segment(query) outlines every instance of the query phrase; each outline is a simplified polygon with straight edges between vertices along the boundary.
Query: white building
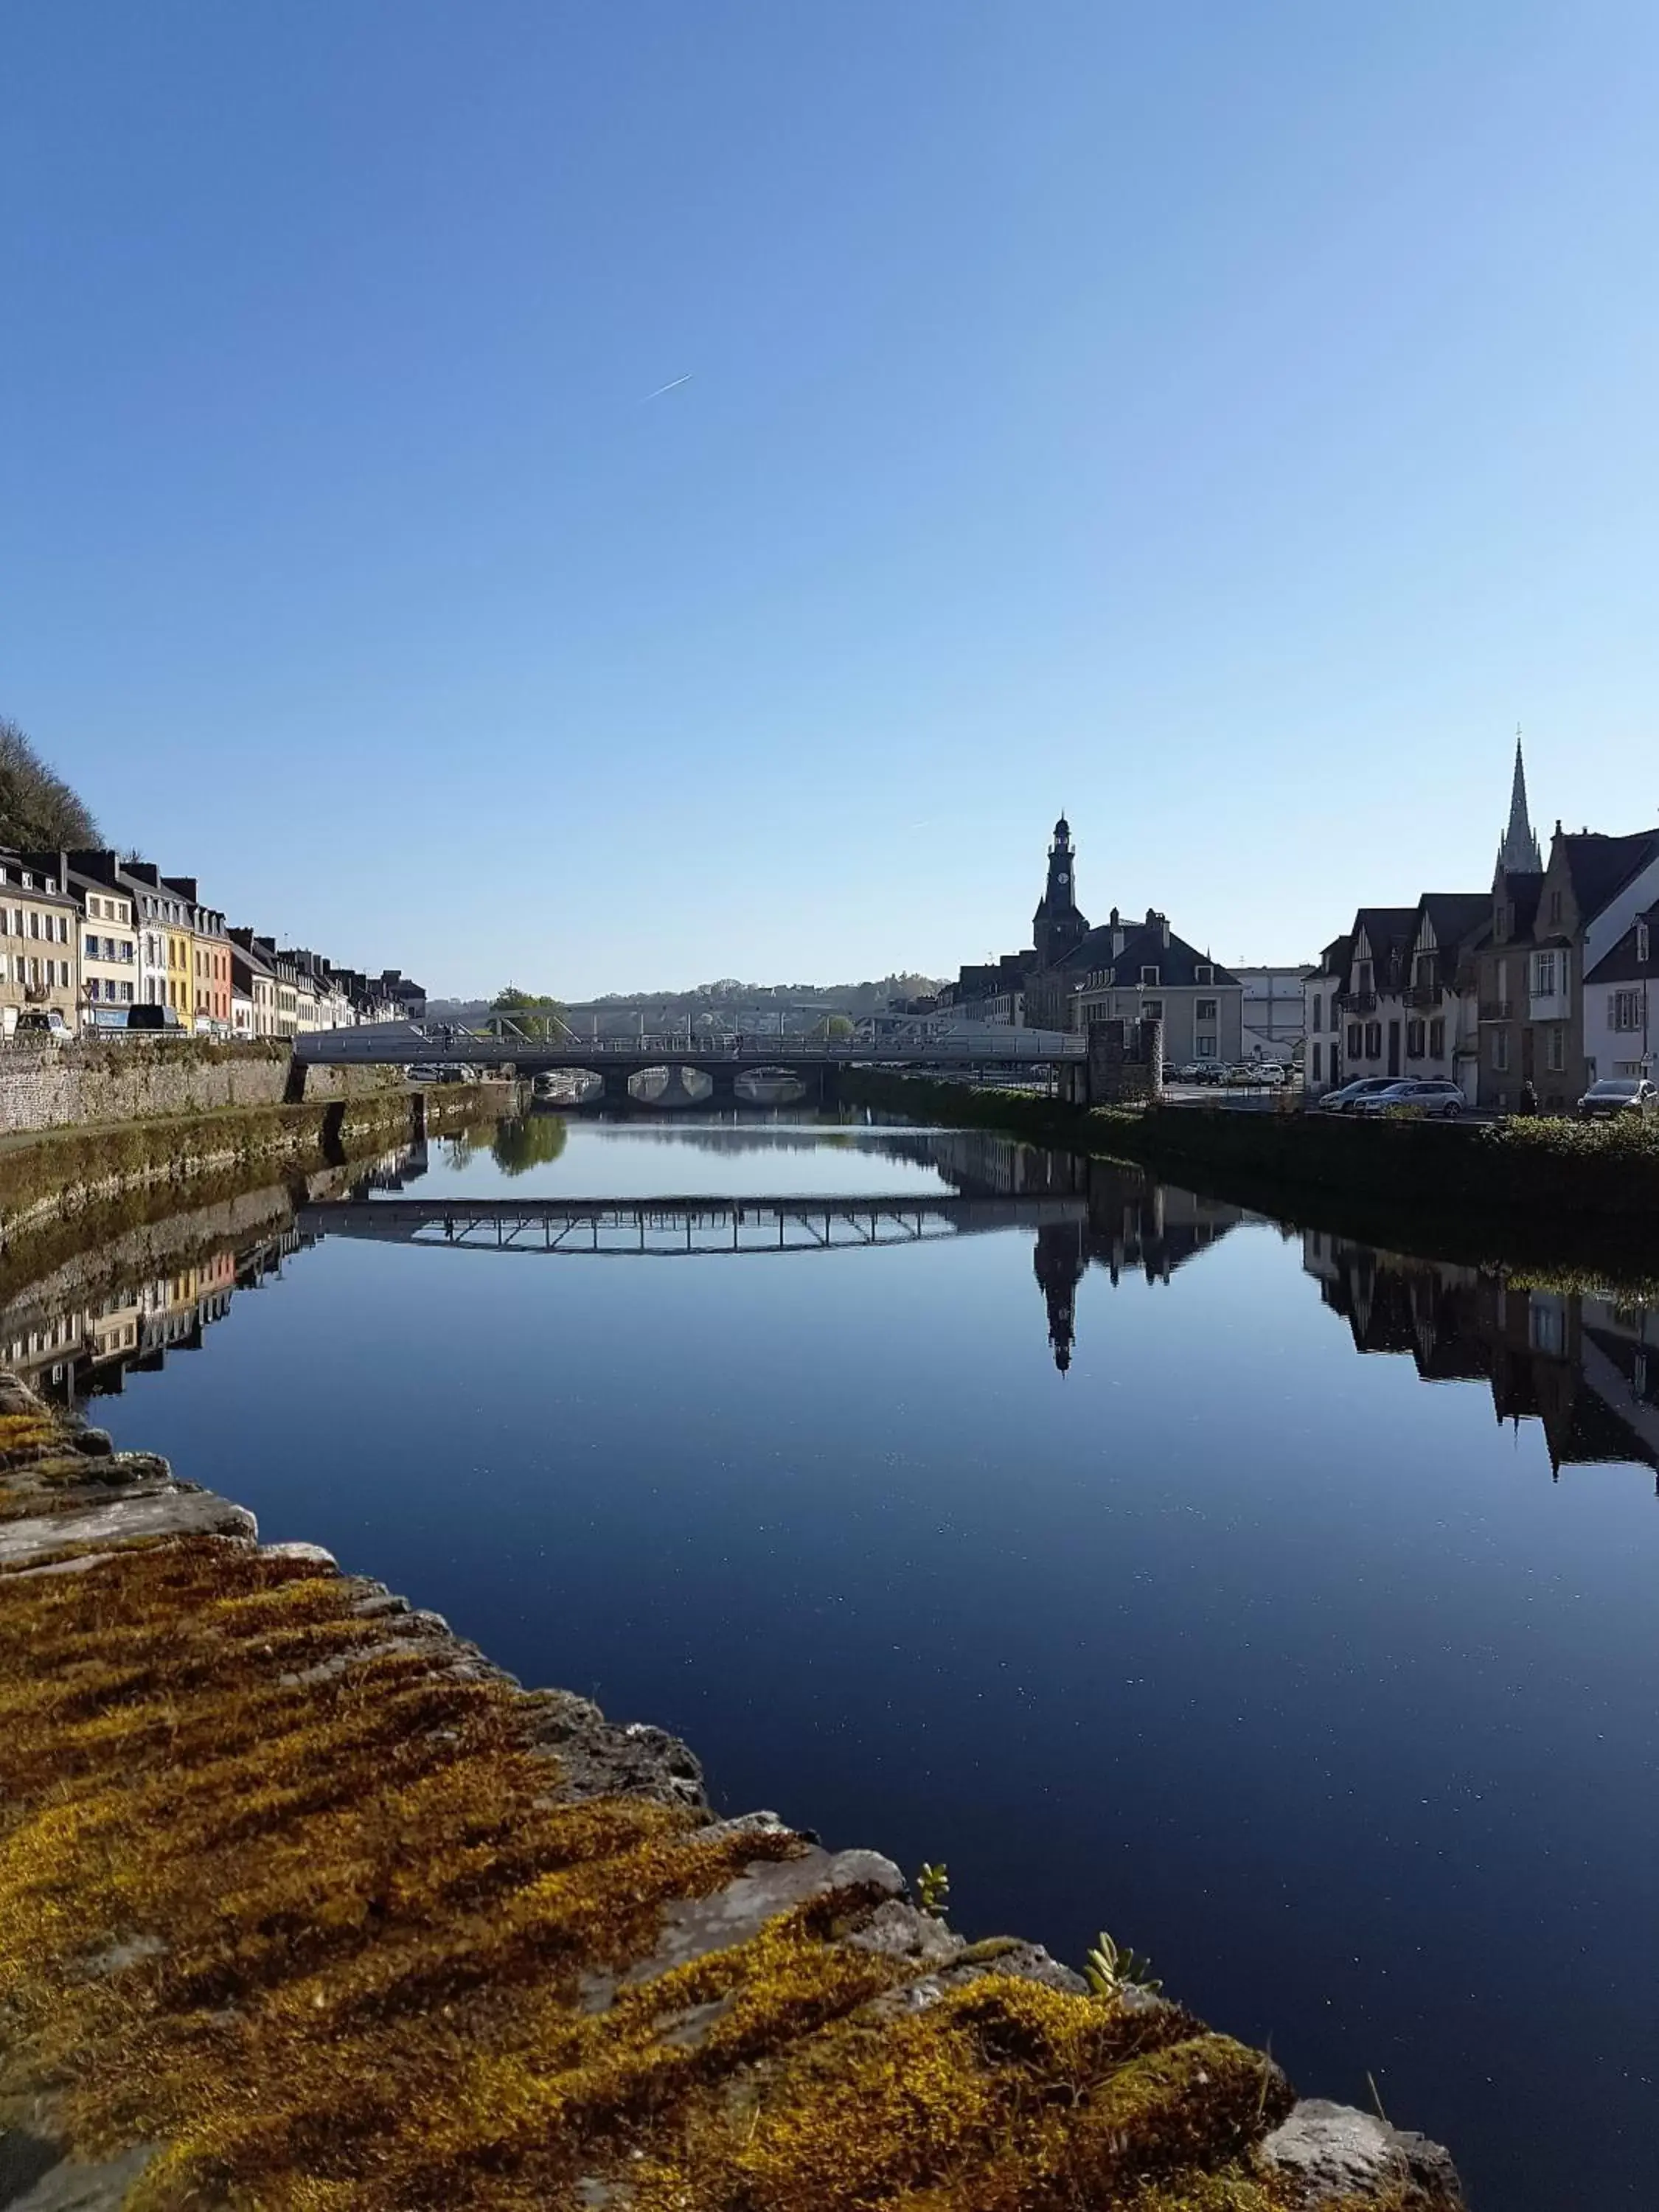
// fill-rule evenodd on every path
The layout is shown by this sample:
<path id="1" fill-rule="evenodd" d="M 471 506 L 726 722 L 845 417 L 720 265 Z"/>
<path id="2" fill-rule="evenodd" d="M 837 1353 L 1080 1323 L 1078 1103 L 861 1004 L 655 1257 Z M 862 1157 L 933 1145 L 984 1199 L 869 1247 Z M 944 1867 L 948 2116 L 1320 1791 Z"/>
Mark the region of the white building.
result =
<path id="1" fill-rule="evenodd" d="M 1278 1061 L 1288 1068 L 1306 1034 L 1308 1008 L 1304 991 L 1310 965 L 1305 963 L 1291 967 L 1237 966 L 1229 970 L 1243 986 L 1241 1016 L 1243 1058 Z"/>
<path id="2" fill-rule="evenodd" d="M 1346 989 L 1352 943 L 1352 935 L 1343 935 L 1324 948 L 1318 965 L 1304 979 L 1304 1092 L 1310 1098 L 1338 1086 L 1347 1079 L 1341 1060 L 1341 1018 L 1338 996 Z"/>
<path id="3" fill-rule="evenodd" d="M 1587 973 L 1583 987 L 1583 1013 L 1587 1080 L 1637 1075 L 1659 1081 L 1659 902 L 1637 916 L 1623 933 Z"/>

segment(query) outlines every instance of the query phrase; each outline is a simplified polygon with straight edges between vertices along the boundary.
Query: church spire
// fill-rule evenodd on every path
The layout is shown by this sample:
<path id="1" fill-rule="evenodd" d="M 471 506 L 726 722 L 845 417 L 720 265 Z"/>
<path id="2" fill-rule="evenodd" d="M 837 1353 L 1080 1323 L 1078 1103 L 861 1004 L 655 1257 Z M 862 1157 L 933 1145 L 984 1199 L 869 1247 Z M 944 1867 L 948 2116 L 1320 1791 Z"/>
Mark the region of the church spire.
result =
<path id="1" fill-rule="evenodd" d="M 1540 847 L 1530 824 L 1520 726 L 1517 725 L 1510 806 L 1506 830 L 1498 849 L 1498 867 L 1500 872 L 1542 873 L 1543 864 Z"/>

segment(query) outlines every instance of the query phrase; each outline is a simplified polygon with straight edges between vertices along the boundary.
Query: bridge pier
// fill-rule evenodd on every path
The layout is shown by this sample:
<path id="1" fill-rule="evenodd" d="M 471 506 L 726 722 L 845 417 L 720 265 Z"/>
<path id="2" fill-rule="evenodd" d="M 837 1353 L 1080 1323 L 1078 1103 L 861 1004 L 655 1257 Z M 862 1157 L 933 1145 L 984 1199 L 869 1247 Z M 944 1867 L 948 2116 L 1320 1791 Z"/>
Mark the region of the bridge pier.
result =
<path id="1" fill-rule="evenodd" d="M 737 1079 L 738 1071 L 735 1066 L 714 1064 L 705 1070 L 710 1077 L 712 1087 L 709 1103 L 718 1105 L 734 1105 L 737 1101 Z"/>
<path id="2" fill-rule="evenodd" d="M 635 1103 L 629 1087 L 629 1077 L 633 1071 L 628 1067 L 606 1066 L 600 1070 L 603 1103 L 607 1106 L 614 1105 L 626 1108 Z"/>

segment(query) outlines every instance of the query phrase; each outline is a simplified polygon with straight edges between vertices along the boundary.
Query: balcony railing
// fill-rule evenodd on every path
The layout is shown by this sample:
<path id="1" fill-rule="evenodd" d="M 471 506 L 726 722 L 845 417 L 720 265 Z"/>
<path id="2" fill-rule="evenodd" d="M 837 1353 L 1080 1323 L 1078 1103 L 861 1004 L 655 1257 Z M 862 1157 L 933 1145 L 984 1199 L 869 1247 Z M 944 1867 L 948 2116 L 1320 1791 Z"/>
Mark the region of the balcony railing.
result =
<path id="1" fill-rule="evenodd" d="M 1438 983 L 1413 985 L 1405 994 L 1407 1003 L 1413 1007 L 1429 1008 L 1437 1005 L 1442 994 Z"/>
<path id="2" fill-rule="evenodd" d="M 1512 1018 L 1513 1002 L 1506 998 L 1483 999 L 1480 1003 L 1479 1018 L 1483 1022 L 1507 1021 Z"/>
<path id="3" fill-rule="evenodd" d="M 1378 1001 L 1375 992 L 1344 992 L 1337 994 L 1336 1003 L 1340 1011 L 1358 1014 L 1374 1012 Z"/>

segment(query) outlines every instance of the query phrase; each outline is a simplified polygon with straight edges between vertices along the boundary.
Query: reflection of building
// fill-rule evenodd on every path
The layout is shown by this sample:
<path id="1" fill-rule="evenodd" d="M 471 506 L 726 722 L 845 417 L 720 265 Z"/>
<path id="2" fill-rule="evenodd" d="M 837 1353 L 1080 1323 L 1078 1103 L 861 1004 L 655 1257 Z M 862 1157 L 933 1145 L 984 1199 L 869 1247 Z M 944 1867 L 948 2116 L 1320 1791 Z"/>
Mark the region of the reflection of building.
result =
<path id="1" fill-rule="evenodd" d="M 1033 1267 L 1048 1311 L 1048 1340 L 1060 1372 L 1068 1370 L 1075 1341 L 1075 1302 L 1078 1287 L 1091 1265 L 1106 1270 L 1115 1288 L 1130 1271 L 1141 1273 L 1148 1284 L 1168 1283 L 1176 1271 L 1249 1216 L 1238 1207 L 1153 1181 L 1137 1169 L 1077 1155 L 1045 1151 L 990 1131 L 951 1132 L 933 1139 L 933 1162 L 947 1182 L 964 1194 L 1085 1197 L 1087 1220 L 1047 1224 L 1037 1230 Z"/>
<path id="2" fill-rule="evenodd" d="M 1595 1463 L 1644 1463 L 1659 1470 L 1659 1311 L 1602 1297 L 1524 1289 L 1491 1272 L 1382 1252 L 1322 1231 L 1304 1234 L 1304 1265 L 1320 1282 L 1324 1303 L 1347 1320 L 1358 1351 L 1411 1357 L 1424 1380 L 1486 1382 L 1498 1420 L 1538 1419 L 1543 1429 L 1553 1467 Z"/>
<path id="3" fill-rule="evenodd" d="M 206 1330 L 228 1313 L 235 1291 L 253 1289 L 282 1273 L 285 1261 L 308 1243 L 295 1226 L 285 1208 L 274 1218 L 268 1206 L 256 1228 L 245 1230 L 160 1273 L 125 1281 L 100 1299 L 69 1293 L 47 1282 L 17 1292 L 0 1311 L 0 1369 L 16 1372 L 46 1396 L 64 1404 L 122 1392 L 126 1374 L 159 1371 L 170 1353 L 201 1348 Z M 349 1177 L 352 1194 L 399 1189 L 427 1171 L 425 1146 L 392 1151 Z"/>

